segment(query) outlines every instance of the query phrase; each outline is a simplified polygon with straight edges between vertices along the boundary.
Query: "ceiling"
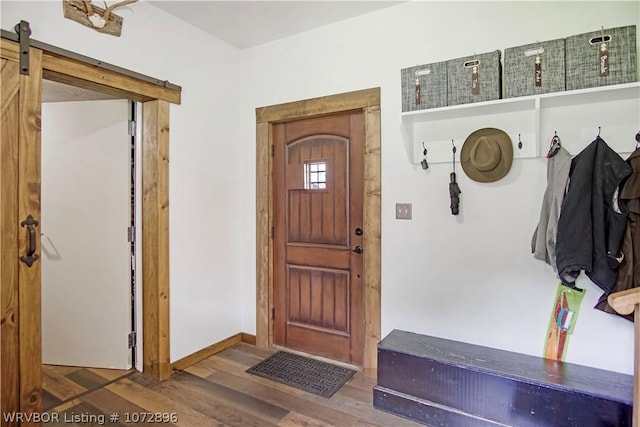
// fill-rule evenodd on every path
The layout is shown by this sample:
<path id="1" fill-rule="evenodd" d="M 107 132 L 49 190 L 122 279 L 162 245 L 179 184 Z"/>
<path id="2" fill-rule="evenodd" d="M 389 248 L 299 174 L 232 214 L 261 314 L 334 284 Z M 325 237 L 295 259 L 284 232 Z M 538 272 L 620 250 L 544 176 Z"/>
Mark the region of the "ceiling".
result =
<path id="1" fill-rule="evenodd" d="M 340 0 L 332 1 L 219 1 L 150 1 L 149 3 L 210 34 L 240 49 L 244 49 L 296 34 L 378 10 L 403 3 L 408 0 L 376 1 L 367 0 L 347 1 Z"/>

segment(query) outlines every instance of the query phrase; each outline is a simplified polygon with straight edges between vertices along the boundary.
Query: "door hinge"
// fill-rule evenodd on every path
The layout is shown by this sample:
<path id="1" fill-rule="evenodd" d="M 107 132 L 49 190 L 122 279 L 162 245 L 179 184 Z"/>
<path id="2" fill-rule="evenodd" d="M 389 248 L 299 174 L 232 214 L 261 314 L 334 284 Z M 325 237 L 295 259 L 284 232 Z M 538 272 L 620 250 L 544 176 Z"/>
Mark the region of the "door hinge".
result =
<path id="1" fill-rule="evenodd" d="M 271 157 L 274 157 L 275 152 L 275 148 L 273 144 L 271 146 Z"/>
<path id="2" fill-rule="evenodd" d="M 132 120 L 129 120 L 128 123 L 128 135 L 131 136 L 136 136 L 136 121 Z"/>
<path id="3" fill-rule="evenodd" d="M 271 315 L 271 319 L 274 320 L 275 318 L 275 308 L 272 308 Z"/>
<path id="4" fill-rule="evenodd" d="M 29 75 L 29 58 L 30 40 L 31 30 L 28 21 L 21 20 L 19 24 L 16 25 L 14 29 L 18 36 L 19 41 L 20 53 L 20 74 Z"/>
<path id="5" fill-rule="evenodd" d="M 129 349 L 134 348 L 136 347 L 137 335 L 138 334 L 134 331 L 133 331 L 128 334 L 128 347 Z"/>
<path id="6" fill-rule="evenodd" d="M 135 227 L 133 226 L 129 226 L 128 229 L 128 242 L 130 243 L 134 243 L 135 239 Z"/>

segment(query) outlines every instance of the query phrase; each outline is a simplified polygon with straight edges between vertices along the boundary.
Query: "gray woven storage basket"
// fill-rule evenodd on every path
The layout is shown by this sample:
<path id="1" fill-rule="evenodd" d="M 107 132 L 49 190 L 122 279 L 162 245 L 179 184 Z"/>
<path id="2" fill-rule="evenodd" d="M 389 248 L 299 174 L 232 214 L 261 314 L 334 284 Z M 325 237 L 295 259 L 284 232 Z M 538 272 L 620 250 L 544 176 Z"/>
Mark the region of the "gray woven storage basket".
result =
<path id="1" fill-rule="evenodd" d="M 504 56 L 504 74 L 505 96 L 507 98 L 539 94 L 563 91 L 565 90 L 565 39 L 557 39 L 548 41 L 524 45 L 505 49 Z M 537 53 L 540 57 L 541 79 L 541 86 L 535 86 L 535 64 Z"/>
<path id="2" fill-rule="evenodd" d="M 633 82 L 637 80 L 636 37 L 636 25 L 600 30 L 573 36 L 566 38 L 566 86 L 567 90 L 579 89 L 600 86 Z M 600 43 L 591 40 L 600 38 L 603 34 L 612 38 L 607 44 L 609 60 L 609 72 L 607 76 L 600 76 L 600 60 L 599 53 Z"/>
<path id="3" fill-rule="evenodd" d="M 498 50 L 491 52 L 454 59 L 447 61 L 448 88 L 447 93 L 448 105 L 454 105 L 493 100 L 500 99 L 502 95 L 501 84 L 501 64 L 500 60 L 501 52 Z M 473 61 L 478 61 L 478 73 L 479 93 L 476 95 L 472 94 L 471 88 L 472 80 L 472 74 L 473 68 L 469 65 Z"/>
<path id="4" fill-rule="evenodd" d="M 437 63 L 427 64 L 401 69 L 402 91 L 402 112 L 433 108 L 443 107 L 447 105 L 447 79 L 446 62 L 439 62 Z M 415 95 L 416 77 L 420 80 L 420 101 L 417 105 Z M 420 75 L 416 76 L 416 72 L 420 72 Z"/>

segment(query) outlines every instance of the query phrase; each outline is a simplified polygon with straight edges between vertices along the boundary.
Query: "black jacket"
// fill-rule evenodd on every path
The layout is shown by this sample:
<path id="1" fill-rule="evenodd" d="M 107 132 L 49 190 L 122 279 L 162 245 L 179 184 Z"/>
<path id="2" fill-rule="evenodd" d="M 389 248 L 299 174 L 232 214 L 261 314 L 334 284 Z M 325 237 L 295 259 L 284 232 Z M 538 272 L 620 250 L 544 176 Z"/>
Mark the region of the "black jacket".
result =
<path id="1" fill-rule="evenodd" d="M 557 228 L 556 247 L 556 263 L 559 276 L 563 283 L 572 287 L 581 270 L 600 288 L 609 293 L 615 284 L 619 262 L 621 241 L 626 227 L 627 215 L 626 207 L 618 200 L 618 189 L 622 180 L 633 172 L 631 167 L 599 137 L 572 159 L 568 189 L 563 202 Z"/>
<path id="2" fill-rule="evenodd" d="M 628 211 L 628 218 L 624 236 L 621 245 L 621 249 L 624 256 L 617 273 L 617 281 L 612 289 L 611 293 L 617 292 L 640 286 L 640 149 L 636 149 L 629 157 L 626 161 L 632 168 L 633 172 L 624 182 L 620 190 L 620 200 L 623 201 Z M 618 314 L 613 308 L 609 306 L 607 299 L 608 295 L 604 293 L 600 298 L 595 308 L 613 314 Z M 627 315 L 619 315 L 631 321 L 634 321 L 634 313 Z"/>

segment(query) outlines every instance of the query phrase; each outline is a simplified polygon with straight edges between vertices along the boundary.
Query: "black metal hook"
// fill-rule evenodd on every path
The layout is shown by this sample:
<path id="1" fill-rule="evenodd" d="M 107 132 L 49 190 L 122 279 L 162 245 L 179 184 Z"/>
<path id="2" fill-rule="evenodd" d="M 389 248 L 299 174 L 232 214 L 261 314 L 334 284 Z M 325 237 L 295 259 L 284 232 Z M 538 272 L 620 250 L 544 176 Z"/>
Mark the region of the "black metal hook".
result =
<path id="1" fill-rule="evenodd" d="M 427 156 L 427 150 L 425 145 L 423 141 L 422 144 L 424 149 L 423 152 L 424 159 L 420 162 L 422 169 L 426 170 L 429 167 L 426 156 Z"/>
<path id="2" fill-rule="evenodd" d="M 518 134 L 518 148 L 522 150 L 523 144 L 521 140 L 521 134 Z"/>
<path id="3" fill-rule="evenodd" d="M 452 215 L 459 215 L 459 206 L 460 200 L 459 196 L 461 193 L 459 186 L 456 181 L 456 177 L 455 166 L 456 163 L 455 158 L 455 154 L 457 150 L 453 139 L 451 140 L 452 146 L 452 165 L 453 169 L 450 175 L 450 182 L 449 186 L 450 200 L 451 202 L 450 207 Z"/>
<path id="4" fill-rule="evenodd" d="M 561 142 L 559 137 L 558 136 L 556 131 L 554 131 L 554 135 L 552 138 L 549 149 L 546 156 L 548 158 L 555 156 L 561 147 Z"/>

